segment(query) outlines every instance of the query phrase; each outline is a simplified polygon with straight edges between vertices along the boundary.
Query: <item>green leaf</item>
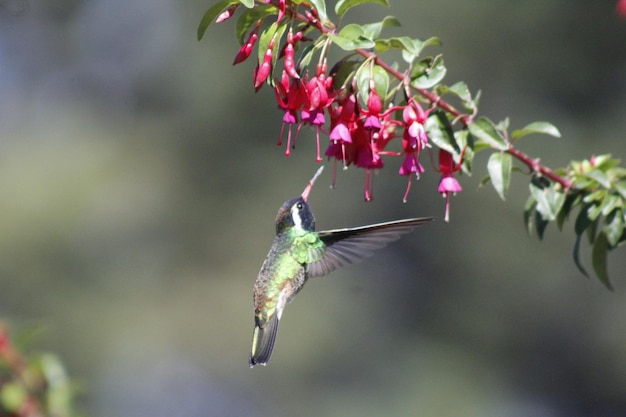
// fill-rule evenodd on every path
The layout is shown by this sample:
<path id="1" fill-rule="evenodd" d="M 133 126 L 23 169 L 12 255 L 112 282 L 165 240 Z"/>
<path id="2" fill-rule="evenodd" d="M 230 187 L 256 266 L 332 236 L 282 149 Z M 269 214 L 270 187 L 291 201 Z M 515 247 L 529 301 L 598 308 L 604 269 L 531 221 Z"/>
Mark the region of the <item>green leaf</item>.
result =
<path id="1" fill-rule="evenodd" d="M 548 122 L 543 122 L 534 122 L 529 124 L 523 128 L 512 132 L 512 138 L 516 140 L 524 136 L 535 133 L 544 134 L 559 138 L 561 137 L 559 130 L 552 124 Z"/>
<path id="2" fill-rule="evenodd" d="M 378 37 L 383 28 L 390 27 L 397 27 L 401 26 L 400 22 L 396 18 L 392 16 L 387 16 L 380 22 L 362 25 L 363 32 L 363 36 L 370 40 L 375 41 Z"/>
<path id="3" fill-rule="evenodd" d="M 615 189 L 620 195 L 622 198 L 626 199 L 626 181 L 621 181 L 613 184 Z"/>
<path id="4" fill-rule="evenodd" d="M 615 194 L 607 193 L 600 206 L 601 212 L 603 216 L 607 216 L 610 213 L 617 207 L 623 205 L 623 202 L 621 198 Z"/>
<path id="5" fill-rule="evenodd" d="M 267 50 L 272 39 L 276 33 L 279 27 L 277 22 L 273 22 L 268 28 L 261 32 L 258 43 L 258 61 L 259 63 L 263 62 L 264 56 Z M 276 41 L 274 47 L 277 43 Z"/>
<path id="6" fill-rule="evenodd" d="M 544 234 L 546 229 L 549 222 L 549 221 L 544 218 L 543 217 L 540 213 L 539 211 L 535 211 L 535 217 L 536 229 L 538 236 L 539 240 L 543 240 Z"/>
<path id="7" fill-rule="evenodd" d="M 583 235 L 577 234 L 573 250 L 573 257 L 575 264 L 579 270 L 585 277 L 589 278 L 589 275 L 586 270 L 583 264 L 582 263 L 580 256 L 580 243 Z"/>
<path id="8" fill-rule="evenodd" d="M 243 44 L 248 30 L 259 21 L 275 13 L 275 8 L 264 5 L 258 5 L 257 7 L 250 9 L 246 9 L 239 17 L 235 26 L 235 32 L 239 44 Z"/>
<path id="9" fill-rule="evenodd" d="M 592 264 L 595 272 L 599 279 L 609 290 L 613 290 L 608 274 L 607 261 L 607 256 L 609 248 L 609 244 L 606 236 L 604 233 L 600 233 L 592 247 Z"/>
<path id="10" fill-rule="evenodd" d="M 357 86 L 362 103 L 366 108 L 370 90 L 370 79 L 373 78 L 376 91 L 383 100 L 387 94 L 390 82 L 388 73 L 381 67 L 377 65 L 372 66 L 368 65 L 362 65 L 357 72 Z"/>
<path id="11" fill-rule="evenodd" d="M 389 7 L 389 3 L 385 0 L 338 0 L 335 6 L 335 13 L 340 17 L 344 16 L 347 11 L 351 8 L 358 5 L 369 3 L 374 3 Z"/>
<path id="12" fill-rule="evenodd" d="M 203 16 L 199 24 L 197 31 L 197 38 L 199 42 L 203 37 L 210 24 L 213 23 L 218 16 L 229 7 L 240 2 L 239 0 L 224 0 L 215 4 L 208 9 Z"/>
<path id="13" fill-rule="evenodd" d="M 556 190 L 553 184 L 542 188 L 536 181 L 532 181 L 529 186 L 531 195 L 537 202 L 537 212 L 541 213 L 544 220 L 551 221 L 556 220 L 558 214 L 565 202 L 565 195 L 561 192 Z"/>
<path id="14" fill-rule="evenodd" d="M 309 1 L 317 11 L 319 17 L 323 25 L 324 24 L 328 21 L 328 19 L 325 1 L 323 0 L 309 0 Z"/>
<path id="15" fill-rule="evenodd" d="M 462 166 L 462 172 L 470 176 L 472 175 L 472 166 L 474 155 L 475 154 L 474 149 L 473 136 L 471 136 L 467 130 L 458 130 L 454 132 L 454 137 L 456 142 L 460 148 L 465 150 Z"/>
<path id="16" fill-rule="evenodd" d="M 352 51 L 358 49 L 366 49 L 373 48 L 376 44 L 371 40 L 370 40 L 365 37 L 364 30 L 360 25 L 354 24 L 348 24 L 337 34 L 328 34 L 328 36 L 337 46 L 346 51 Z"/>
<path id="17" fill-rule="evenodd" d="M 533 219 L 532 215 L 534 212 L 537 204 L 535 200 L 531 194 L 527 200 L 525 205 L 524 212 L 524 222 L 526 230 L 529 235 L 532 233 L 533 225 Z"/>
<path id="18" fill-rule="evenodd" d="M 452 126 L 444 113 L 440 111 L 434 111 L 427 119 L 424 125 L 426 131 L 429 139 L 438 147 L 445 150 L 454 155 L 460 155 L 461 149 L 456 141 L 454 132 Z"/>
<path id="19" fill-rule="evenodd" d="M 452 94 L 458 97 L 461 101 L 461 103 L 465 109 L 472 113 L 476 111 L 477 104 L 476 100 L 472 99 L 470 90 L 465 82 L 459 81 L 451 86 L 441 85 L 437 86 L 437 92 L 440 97 L 446 94 Z"/>
<path id="20" fill-rule="evenodd" d="M 339 90 L 347 86 L 347 84 L 352 82 L 352 80 L 355 76 L 357 70 L 362 66 L 363 62 L 359 61 L 344 59 L 335 65 L 333 71 L 335 74 L 333 80 L 333 85 L 335 90 Z"/>
<path id="21" fill-rule="evenodd" d="M 449 92 L 454 94 L 464 101 L 471 101 L 472 97 L 469 88 L 465 82 L 460 81 L 447 88 Z"/>
<path id="22" fill-rule="evenodd" d="M 437 55 L 439 56 L 426 58 L 418 62 L 413 68 L 410 75 L 411 83 L 410 81 L 411 86 L 421 89 L 426 89 L 431 88 L 438 84 L 445 76 L 447 70 L 444 65 L 442 55 Z"/>
<path id="23" fill-rule="evenodd" d="M 606 237 L 611 247 L 617 246 L 620 240 L 624 233 L 624 213 L 622 209 L 618 209 L 613 211 L 607 216 L 605 221 L 605 225 L 602 230 Z"/>
<path id="24" fill-rule="evenodd" d="M 512 169 L 512 157 L 510 154 L 503 152 L 494 152 L 490 157 L 488 161 L 487 168 L 490 175 L 492 184 L 502 200 L 504 200 L 508 191 Z"/>
<path id="25" fill-rule="evenodd" d="M 468 128 L 471 134 L 478 140 L 488 145 L 489 147 L 500 150 L 507 150 L 509 146 L 503 137 L 497 132 L 493 123 L 488 119 L 484 117 L 480 117 L 473 122 L 468 124 Z"/>
<path id="26" fill-rule="evenodd" d="M 426 46 L 435 45 L 439 45 L 440 43 L 439 39 L 435 37 L 432 37 L 423 41 L 418 39 L 413 39 L 406 36 L 399 37 L 393 37 L 385 39 L 376 39 L 376 50 L 381 53 L 385 52 L 389 49 L 400 49 L 403 53 L 403 58 L 407 63 L 411 63 L 419 56 L 421 52 Z"/>
<path id="27" fill-rule="evenodd" d="M 565 220 L 567 220 L 572 209 L 576 204 L 580 202 L 580 196 L 577 194 L 569 194 L 565 197 L 565 201 L 562 208 L 559 212 L 557 216 L 557 223 L 559 230 L 562 230 Z"/>
<path id="28" fill-rule="evenodd" d="M 595 221 L 599 217 L 602 212 L 602 208 L 600 204 L 592 204 L 588 206 L 587 213 L 587 214 L 592 221 Z"/>
<path id="29" fill-rule="evenodd" d="M 611 188 L 611 182 L 605 173 L 598 169 L 594 169 L 582 174 L 586 177 L 592 179 L 602 186 L 603 187 L 609 189 Z"/>

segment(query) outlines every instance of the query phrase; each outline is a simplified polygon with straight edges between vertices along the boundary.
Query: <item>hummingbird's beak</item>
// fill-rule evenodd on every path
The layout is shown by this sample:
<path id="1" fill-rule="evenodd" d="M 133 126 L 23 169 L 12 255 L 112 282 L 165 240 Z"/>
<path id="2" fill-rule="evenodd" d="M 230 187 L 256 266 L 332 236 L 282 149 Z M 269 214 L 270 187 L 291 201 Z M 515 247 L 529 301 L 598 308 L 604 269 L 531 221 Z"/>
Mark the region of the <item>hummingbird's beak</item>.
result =
<path id="1" fill-rule="evenodd" d="M 307 202 L 309 194 L 316 180 L 321 174 L 323 170 L 324 166 L 320 166 L 320 167 L 312 178 L 309 182 L 308 184 L 301 195 L 305 202 Z"/>

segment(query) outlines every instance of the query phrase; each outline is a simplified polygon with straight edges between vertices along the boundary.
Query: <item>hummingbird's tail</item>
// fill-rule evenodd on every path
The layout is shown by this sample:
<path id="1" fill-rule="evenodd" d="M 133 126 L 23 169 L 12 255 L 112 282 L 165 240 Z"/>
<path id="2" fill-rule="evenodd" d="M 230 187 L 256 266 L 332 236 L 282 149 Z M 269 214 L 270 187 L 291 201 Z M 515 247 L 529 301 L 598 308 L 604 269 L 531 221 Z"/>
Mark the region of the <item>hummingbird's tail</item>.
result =
<path id="1" fill-rule="evenodd" d="M 260 327 L 257 323 L 253 334 L 252 349 L 249 361 L 250 368 L 256 365 L 266 365 L 270 358 L 273 350 L 278 328 L 279 320 L 277 314 L 273 314 L 271 318 L 266 323 L 264 327 Z"/>

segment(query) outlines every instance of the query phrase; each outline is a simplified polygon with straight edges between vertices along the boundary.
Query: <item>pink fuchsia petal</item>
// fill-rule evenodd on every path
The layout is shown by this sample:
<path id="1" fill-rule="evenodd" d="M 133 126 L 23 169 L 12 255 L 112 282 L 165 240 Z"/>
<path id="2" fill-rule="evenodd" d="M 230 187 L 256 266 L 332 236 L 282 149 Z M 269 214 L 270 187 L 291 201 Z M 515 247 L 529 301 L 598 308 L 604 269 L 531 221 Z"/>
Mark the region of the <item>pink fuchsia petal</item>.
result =
<path id="1" fill-rule="evenodd" d="M 373 115 L 366 117 L 364 124 L 364 128 L 370 130 L 380 130 L 382 126 L 378 117 Z"/>
<path id="2" fill-rule="evenodd" d="M 403 120 L 406 125 L 408 125 L 417 120 L 417 114 L 415 110 L 412 106 L 408 105 L 404 107 L 403 112 Z"/>
<path id="3" fill-rule="evenodd" d="M 293 124 L 299 123 L 298 122 L 297 113 L 293 110 L 286 110 L 284 114 L 283 119 L 282 119 L 284 123 Z"/>
<path id="4" fill-rule="evenodd" d="M 332 141 L 338 141 L 346 143 L 352 143 L 352 138 L 349 130 L 347 126 L 343 123 L 338 123 L 332 130 L 329 137 Z"/>
<path id="5" fill-rule="evenodd" d="M 419 174 L 424 172 L 424 168 L 419 162 L 415 154 L 411 153 L 406 155 L 404 159 L 403 163 L 399 170 L 399 175 L 409 176 L 414 172 L 419 178 Z"/>
<path id="6" fill-rule="evenodd" d="M 454 194 L 463 190 L 459 183 L 457 179 L 450 173 L 444 173 L 439 184 L 438 188 L 438 192 L 445 196 L 449 194 Z"/>
<path id="7" fill-rule="evenodd" d="M 312 110 L 307 110 L 303 109 L 301 112 L 302 120 L 313 125 L 317 125 L 317 126 L 325 124 L 325 120 L 324 111 L 316 109 Z"/>

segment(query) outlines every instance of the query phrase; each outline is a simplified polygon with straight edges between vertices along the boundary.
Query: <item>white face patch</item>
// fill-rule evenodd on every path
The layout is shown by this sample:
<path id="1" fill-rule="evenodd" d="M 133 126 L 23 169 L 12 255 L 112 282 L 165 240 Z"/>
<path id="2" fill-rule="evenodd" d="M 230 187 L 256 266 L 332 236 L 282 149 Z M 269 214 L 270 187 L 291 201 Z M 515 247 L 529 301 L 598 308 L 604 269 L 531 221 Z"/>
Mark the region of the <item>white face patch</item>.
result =
<path id="1" fill-rule="evenodd" d="M 294 223 L 294 227 L 298 229 L 302 229 L 302 220 L 300 216 L 300 208 L 297 206 L 301 206 L 302 203 L 298 202 L 291 207 L 291 215 Z"/>

